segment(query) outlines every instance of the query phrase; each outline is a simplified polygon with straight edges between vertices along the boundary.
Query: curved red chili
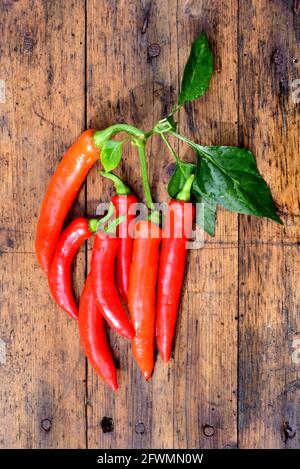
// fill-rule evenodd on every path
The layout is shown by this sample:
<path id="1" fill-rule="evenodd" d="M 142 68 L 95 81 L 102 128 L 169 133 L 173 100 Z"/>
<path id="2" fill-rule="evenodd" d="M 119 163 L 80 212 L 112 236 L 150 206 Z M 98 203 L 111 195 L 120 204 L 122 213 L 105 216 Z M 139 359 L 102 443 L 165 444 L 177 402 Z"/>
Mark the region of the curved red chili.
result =
<path id="1" fill-rule="evenodd" d="M 110 179 L 114 182 L 116 193 L 116 195 L 112 197 L 111 201 L 115 207 L 116 217 L 123 216 L 127 217 L 117 226 L 117 236 L 120 240 L 117 256 L 116 267 L 116 283 L 121 296 L 125 303 L 128 303 L 129 276 L 132 257 L 133 243 L 133 229 L 132 222 L 135 217 L 135 212 L 133 208 L 139 200 L 131 193 L 129 188 L 114 174 L 110 173 L 101 172 L 102 175 Z M 132 231 L 130 234 L 128 230 Z"/>
<path id="2" fill-rule="evenodd" d="M 78 309 L 73 294 L 71 283 L 71 268 L 73 259 L 80 247 L 93 233 L 90 228 L 89 222 L 86 218 L 80 217 L 72 222 L 62 233 L 59 239 L 56 250 L 48 275 L 48 282 L 51 294 L 56 303 L 74 319 L 78 319 Z"/>
<path id="3" fill-rule="evenodd" d="M 97 307 L 92 291 L 91 284 L 91 275 L 90 273 L 86 280 L 85 286 L 80 299 L 79 312 L 79 331 L 81 343 L 85 351 L 85 353 L 90 363 L 106 384 L 113 390 L 117 390 L 118 388 L 116 369 L 113 360 L 107 339 L 105 325 L 105 321 L 101 313 Z"/>
<path id="4" fill-rule="evenodd" d="M 158 349 L 164 362 L 168 362 L 170 358 L 175 330 L 177 316 L 185 267 L 187 252 L 187 242 L 190 235 L 195 214 L 195 208 L 191 203 L 180 200 L 170 200 L 161 247 L 157 286 L 156 330 L 156 340 Z M 179 199 L 189 199 L 190 187 L 193 177 L 191 177 L 186 188 L 176 197 Z"/>
<path id="5" fill-rule="evenodd" d="M 96 147 L 93 141 L 93 136 L 94 130 L 86 130 L 67 151 L 64 156 L 51 179 L 43 201 L 37 225 L 36 241 L 35 245 L 37 258 L 40 265 L 45 272 L 48 272 L 53 259 L 56 247 L 65 218 L 74 200 L 79 189 L 87 175 L 90 169 L 99 158 L 99 151 Z"/>
<path id="6" fill-rule="evenodd" d="M 119 245 L 119 239 L 101 231 L 98 231 L 94 238 L 91 262 L 91 280 L 93 293 L 98 306 L 103 315 L 112 328 L 121 335 L 129 339 L 134 338 L 134 330 L 127 316 L 122 304 L 115 284 L 114 271 L 115 262 Z"/>
<path id="7" fill-rule="evenodd" d="M 146 380 L 150 380 L 154 365 L 154 342 L 155 320 L 155 293 L 159 256 L 159 248 L 161 240 L 161 230 L 159 226 L 149 221 L 144 220 L 137 222 L 135 229 L 135 235 L 129 285 L 129 292 L 128 296 L 130 316 L 136 332 L 133 342 L 133 353 L 136 361 Z"/>

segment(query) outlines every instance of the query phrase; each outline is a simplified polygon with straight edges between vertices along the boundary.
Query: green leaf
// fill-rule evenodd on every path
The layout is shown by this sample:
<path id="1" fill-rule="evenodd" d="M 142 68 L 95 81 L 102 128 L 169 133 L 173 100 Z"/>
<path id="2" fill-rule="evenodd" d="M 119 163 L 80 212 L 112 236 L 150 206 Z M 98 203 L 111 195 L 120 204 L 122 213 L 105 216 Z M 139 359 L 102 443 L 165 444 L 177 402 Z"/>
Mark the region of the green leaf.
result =
<path id="1" fill-rule="evenodd" d="M 207 198 L 202 200 L 203 208 L 202 212 L 200 212 L 200 217 L 198 214 L 197 218 L 199 226 L 206 232 L 211 236 L 214 237 L 215 235 L 216 213 L 217 208 L 217 204 L 213 201 L 211 199 Z"/>
<path id="2" fill-rule="evenodd" d="M 194 100 L 204 95 L 209 85 L 213 70 L 213 54 L 211 49 L 205 32 L 202 32 L 192 45 L 191 52 L 184 70 L 180 95 L 178 101 L 179 106 L 183 105 L 186 102 Z"/>
<path id="3" fill-rule="evenodd" d="M 216 212 L 217 206 L 216 202 L 212 199 L 208 197 L 200 191 L 196 179 L 194 181 L 192 189 L 192 193 L 193 197 L 197 203 L 202 205 L 197 205 L 196 223 L 206 232 L 214 238 L 215 234 Z"/>
<path id="4" fill-rule="evenodd" d="M 170 179 L 168 185 L 168 193 L 171 198 L 175 198 L 178 193 L 182 190 L 185 183 L 188 177 L 195 171 L 196 165 L 191 163 L 185 162 L 178 160 L 173 174 Z"/>
<path id="5" fill-rule="evenodd" d="M 258 171 L 255 159 L 251 151 L 244 148 L 220 146 L 201 146 L 193 143 L 193 147 L 198 153 L 198 161 L 196 171 L 195 179 L 199 192 L 214 200 L 218 204 L 223 206 L 231 211 L 263 217 L 269 218 L 281 224 L 283 224 L 276 212 L 276 206 L 273 200 L 270 190 L 268 186 Z"/>
<path id="6" fill-rule="evenodd" d="M 118 165 L 121 159 L 122 155 L 122 146 L 125 140 L 121 141 L 109 140 L 103 144 L 100 155 L 101 162 L 106 172 L 109 172 L 115 169 Z"/>

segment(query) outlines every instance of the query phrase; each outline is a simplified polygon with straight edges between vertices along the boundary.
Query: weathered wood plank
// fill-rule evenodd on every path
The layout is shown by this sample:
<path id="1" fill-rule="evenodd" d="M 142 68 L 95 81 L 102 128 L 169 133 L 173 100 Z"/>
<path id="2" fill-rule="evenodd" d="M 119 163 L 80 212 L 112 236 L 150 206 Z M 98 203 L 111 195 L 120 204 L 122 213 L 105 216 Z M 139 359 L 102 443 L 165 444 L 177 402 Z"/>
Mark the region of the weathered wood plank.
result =
<path id="1" fill-rule="evenodd" d="M 235 447 L 237 443 L 237 403 L 236 399 L 237 379 L 237 301 L 238 253 L 237 246 L 238 236 L 236 215 L 219 210 L 216 237 L 211 240 L 207 235 L 204 249 L 192 251 L 190 257 L 189 272 L 182 302 L 182 313 L 175 351 L 174 443 L 175 447 L 195 447 L 212 448 Z M 228 2 L 182 1 L 178 3 L 178 14 L 179 76 L 181 76 L 191 42 L 202 29 L 207 32 L 215 57 L 215 70 L 208 93 L 189 108 L 190 113 L 182 113 L 180 117 L 180 128 L 194 140 L 208 144 L 222 144 L 233 145 L 237 143 L 237 1 Z M 185 152 L 187 147 L 180 147 L 180 152 Z"/>
<path id="2" fill-rule="evenodd" d="M 151 63 L 147 61 L 147 35 L 141 33 L 148 5 L 143 8 L 140 2 L 132 1 L 122 2 L 90 1 L 88 3 L 87 18 L 88 18 L 87 33 L 88 122 L 101 129 L 114 122 L 125 121 L 134 123 L 142 128 L 149 128 L 153 120 L 152 111 L 153 76 Z M 145 383 L 139 373 L 131 355 L 131 344 L 111 333 L 111 340 L 117 361 L 120 365 L 119 380 L 120 390 L 114 395 L 104 387 L 89 369 L 88 392 L 88 447 L 151 447 L 152 415 L 152 382 Z M 127 147 L 121 174 L 130 183 L 139 196 L 141 196 L 141 187 L 136 153 L 132 147 Z M 108 200 L 113 187 L 104 181 L 95 173 L 95 177 L 88 186 L 88 208 L 91 213 L 99 200 Z M 101 423 L 103 417 L 111 417 L 114 422 L 114 431 L 103 433 Z M 150 95 L 151 99 L 150 112 L 148 104 Z"/>
<path id="3" fill-rule="evenodd" d="M 84 127 L 84 0 L 66 2 L 60 0 L 37 2 L 28 0 L 20 2 L 5 1 L 0 4 L 1 28 L 0 79 L 5 82 L 5 99 L 0 98 L 0 111 L 1 135 L 0 141 L 1 169 L 1 234 L 0 243 L 3 254 L 1 258 L 1 329 L 0 338 L 5 341 L 7 353 L 6 363 L 0 365 L 2 398 L 0 408 L 1 430 L 1 447 L 85 447 L 85 360 L 79 348 L 77 326 L 54 306 L 49 294 L 46 279 L 36 264 L 33 244 L 37 217 L 46 186 L 63 152 Z M 79 258 L 75 284 L 77 289 L 83 278 L 85 258 L 82 253 Z M 75 209 L 84 213 L 84 195 Z"/>
<path id="4" fill-rule="evenodd" d="M 90 371 L 88 385 L 89 402 L 88 411 L 88 447 L 199 447 L 235 446 L 237 442 L 236 423 L 236 408 L 237 292 L 237 220 L 235 215 L 220 212 L 218 230 L 214 244 L 191 254 L 176 342 L 175 357 L 166 368 L 158 357 L 151 383 L 144 383 L 132 359 L 129 344 L 113 335 L 112 344 L 120 365 L 120 390 L 114 395 L 105 389 Z M 237 144 L 237 54 L 236 50 L 237 30 L 237 2 L 211 2 L 209 7 L 203 2 L 139 2 L 133 1 L 106 3 L 105 1 L 89 1 L 87 14 L 88 22 L 87 64 L 88 84 L 88 123 L 101 128 L 115 121 L 127 121 L 146 129 L 168 110 L 178 91 L 178 71 L 182 72 L 192 42 L 202 28 L 207 31 L 216 55 L 216 70 L 209 95 L 193 106 L 190 120 L 183 111 L 180 119 L 181 129 L 199 141 L 199 134 L 206 143 Z M 157 138 L 150 145 L 151 176 L 155 200 L 166 200 L 167 169 L 172 160 Z M 94 175 L 88 188 L 89 212 L 94 209 L 99 198 L 106 199 L 110 192 L 107 184 Z M 122 171 L 141 197 L 138 169 L 133 150 L 128 149 Z M 109 433 L 102 433 L 101 420 L 104 416 L 113 418 L 114 430 Z M 159 54 L 153 58 L 151 44 L 159 44 Z M 187 150 L 180 147 L 182 157 Z M 232 244 L 223 247 L 224 240 Z"/>
<path id="5" fill-rule="evenodd" d="M 151 73 L 150 78 L 152 82 L 151 99 L 147 98 L 146 105 L 150 117 L 149 122 L 150 126 L 169 111 L 172 103 L 176 99 L 178 70 L 178 63 L 176 51 L 177 47 L 177 2 L 157 2 L 151 2 L 148 20 L 148 27 L 144 34 L 148 49 L 148 65 L 146 64 Z M 175 404 L 173 359 L 167 367 L 157 355 L 152 381 L 151 398 L 152 413 L 151 420 L 151 441 L 147 444 L 153 448 L 174 448 L 174 420 Z M 152 177 L 153 196 L 155 200 L 161 202 L 167 200 L 166 185 L 168 178 L 168 164 L 173 162 L 158 138 L 154 138 L 149 144 L 150 173 Z M 154 54 L 157 49 L 160 55 Z M 158 43 L 159 49 L 155 47 Z M 140 396 L 141 402 L 144 398 Z M 167 21 L 162 20 L 167 17 Z"/>
<path id="6" fill-rule="evenodd" d="M 84 126 L 84 0 L 73 1 L 72 14 L 68 5 L 61 1 L 47 1 L 39 3 L 27 0 L 22 2 L 5 2 L 1 4 L 2 28 L 1 55 L 1 79 L 5 84 L 5 102 L 0 103 L 1 121 L 1 146 L 2 178 L 5 183 L 1 185 L 1 226 L 1 251 L 33 252 L 36 221 L 42 197 L 49 180 L 64 151 L 74 140 Z"/>
<path id="7" fill-rule="evenodd" d="M 85 448 L 85 382 L 85 361 L 79 345 L 77 324 L 58 309 L 51 299 L 47 289 L 40 286 L 45 283 L 44 275 L 38 267 L 33 254 L 5 253 L 0 258 L 1 311 L 0 336 L 7 357 L 1 356 L 0 370 L 1 396 L 0 416 L 1 420 L 0 441 L 0 448 Z M 80 254 L 77 264 L 77 282 L 83 274 L 84 256 Z"/>
<path id="8" fill-rule="evenodd" d="M 2 393 L 0 447 L 85 447 L 86 437 L 89 447 L 126 448 L 136 447 L 151 448 L 235 447 L 264 448 L 299 448 L 299 243 L 299 175 L 297 159 L 299 152 L 299 106 L 293 102 L 293 81 L 299 76 L 299 12 L 294 1 L 209 2 L 188 0 L 136 1 L 75 0 L 71 2 L 26 0 L 22 2 L 1 2 L 0 85 L 1 226 L 0 237 L 1 314 L 0 331 L 0 378 Z M 166 367 L 158 356 L 152 382 L 144 382 L 132 358 L 130 344 L 110 333 L 119 372 L 120 390 L 115 395 L 106 389 L 95 374 L 88 367 L 88 395 L 85 409 L 85 361 L 79 346 L 77 328 L 51 301 L 45 279 L 32 255 L 36 219 L 45 187 L 63 152 L 85 125 L 84 67 L 85 3 L 87 12 L 87 124 L 102 128 L 115 121 L 128 121 L 146 129 L 166 111 L 178 91 L 179 80 L 192 41 L 202 28 L 207 32 L 216 56 L 216 68 L 209 93 L 180 116 L 179 125 L 186 135 L 202 142 L 214 144 L 237 144 L 239 123 L 239 144 L 249 146 L 256 154 L 259 168 L 270 185 L 285 221 L 284 229 L 269 221 L 240 217 L 239 244 L 236 215 L 220 210 L 216 239 L 205 238 L 204 249 L 190 252 L 173 359 Z M 150 172 L 155 200 L 165 200 L 170 158 L 157 138 L 149 144 Z M 111 185 L 100 179 L 95 168 L 88 180 L 88 213 L 93 214 L 99 200 L 107 200 L 112 192 Z M 136 156 L 133 148 L 127 148 L 121 173 L 142 198 L 142 193 Z M 83 280 L 85 256 L 82 250 L 75 267 L 75 283 L 77 295 Z M 237 438 L 237 324 L 239 323 L 239 434 Z M 85 211 L 84 189 L 70 216 Z M 180 155 L 188 159 L 193 156 L 179 144 Z"/>
<path id="9" fill-rule="evenodd" d="M 258 2 L 240 2 L 239 50 L 240 102 L 240 142 L 250 147 L 256 155 L 259 168 L 269 183 L 285 223 L 283 228 L 267 221 L 241 217 L 240 230 L 240 314 L 239 419 L 239 445 L 244 448 L 299 448 L 299 361 L 295 352 L 300 325 L 299 320 L 299 267 L 298 263 L 299 249 L 298 243 L 299 239 L 299 110 L 292 98 L 292 81 L 299 77 L 299 14 L 295 10 L 297 2 L 268 2 L 263 0 Z"/>

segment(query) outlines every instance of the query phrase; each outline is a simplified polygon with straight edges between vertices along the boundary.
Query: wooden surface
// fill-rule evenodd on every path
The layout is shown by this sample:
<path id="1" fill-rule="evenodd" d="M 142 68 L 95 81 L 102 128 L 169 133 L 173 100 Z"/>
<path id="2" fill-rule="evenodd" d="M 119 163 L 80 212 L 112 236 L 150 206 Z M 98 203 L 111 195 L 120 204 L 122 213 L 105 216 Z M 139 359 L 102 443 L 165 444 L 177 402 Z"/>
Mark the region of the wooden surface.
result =
<path id="1" fill-rule="evenodd" d="M 0 243 L 1 254 L 0 387 L 0 447 L 27 448 L 300 448 L 300 389 L 299 186 L 299 106 L 293 98 L 294 80 L 300 77 L 300 2 L 291 0 L 214 1 L 196 0 L 67 0 L 3 0 L 0 5 L 0 94 L 1 220 Z M 180 114 L 180 129 L 188 136 L 208 144 L 247 145 L 254 151 L 259 168 L 270 185 L 285 224 L 283 228 L 271 222 L 219 210 L 216 238 L 207 238 L 203 249 L 190 251 L 174 354 L 168 367 L 157 358 L 153 380 L 144 382 L 132 358 L 129 344 L 112 333 L 111 340 L 119 370 L 120 390 L 114 395 L 106 389 L 86 362 L 78 341 L 77 325 L 55 307 L 50 297 L 45 278 L 37 265 L 34 254 L 35 225 L 45 188 L 63 152 L 83 129 L 90 126 L 102 128 L 115 121 L 129 122 L 146 129 L 169 109 L 177 95 L 180 78 L 192 41 L 201 30 L 206 30 L 215 54 L 215 71 L 208 94 Z M 92 215 L 99 201 L 108 199 L 112 189 L 110 184 L 100 179 L 94 167 L 69 217 L 85 213 Z M 156 138 L 149 145 L 150 172 L 155 200 L 165 200 L 170 157 Z M 141 197 L 137 158 L 133 149 L 128 147 L 122 171 Z M 77 295 L 82 287 L 90 251 L 89 246 L 79 253 L 74 271 Z M 192 158 L 184 145 L 179 147 L 180 154 L 187 159 Z"/>

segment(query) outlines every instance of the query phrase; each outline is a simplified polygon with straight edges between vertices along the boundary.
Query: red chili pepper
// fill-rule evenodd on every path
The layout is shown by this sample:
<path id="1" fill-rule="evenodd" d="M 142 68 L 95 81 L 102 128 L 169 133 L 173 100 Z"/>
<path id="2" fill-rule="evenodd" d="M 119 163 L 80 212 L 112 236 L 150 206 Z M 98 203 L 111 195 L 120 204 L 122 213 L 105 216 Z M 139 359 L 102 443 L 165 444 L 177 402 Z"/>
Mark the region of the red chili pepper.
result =
<path id="1" fill-rule="evenodd" d="M 91 262 L 91 276 L 92 288 L 96 302 L 106 320 L 117 333 L 131 340 L 134 336 L 134 330 L 129 320 L 123 307 L 115 284 L 114 271 L 115 262 L 120 240 L 107 232 L 98 231 L 94 238 Z"/>
<path id="2" fill-rule="evenodd" d="M 51 294 L 56 303 L 74 319 L 78 319 L 78 309 L 73 294 L 71 283 L 71 268 L 73 259 L 83 242 L 92 236 L 93 232 L 91 225 L 87 219 L 80 217 L 72 222 L 62 233 L 58 242 L 56 250 L 48 275 L 48 282 Z"/>
<path id="3" fill-rule="evenodd" d="M 91 275 L 90 273 L 86 280 L 85 286 L 80 299 L 79 314 L 79 330 L 81 343 L 85 351 L 87 358 L 96 371 L 107 385 L 113 390 L 117 390 L 118 387 L 116 371 L 112 356 L 107 339 L 104 319 L 96 304 L 92 291 L 91 284 Z"/>
<path id="4" fill-rule="evenodd" d="M 187 254 L 187 242 L 190 235 L 195 214 L 195 207 L 190 203 L 183 200 L 189 200 L 190 196 L 190 189 L 193 179 L 193 175 L 187 182 L 183 190 L 178 194 L 177 199 L 169 201 L 169 206 L 161 248 L 157 286 L 156 332 L 156 340 L 158 349 L 164 362 L 168 362 L 170 358 L 175 329 L 178 310 Z"/>
<path id="5" fill-rule="evenodd" d="M 143 220 L 145 221 L 138 221 L 135 228 L 135 235 L 129 285 L 129 292 L 128 296 L 130 316 L 136 332 L 136 336 L 133 340 L 133 354 L 146 380 L 150 380 L 154 365 L 154 341 L 155 319 L 155 293 L 159 256 L 159 248 L 161 240 L 161 229 L 154 222 Z"/>
<path id="6" fill-rule="evenodd" d="M 117 231 L 117 235 L 120 240 L 117 256 L 116 269 L 116 283 L 121 296 L 126 303 L 128 303 L 128 297 L 129 281 L 130 267 L 132 258 L 133 242 L 133 232 L 130 233 L 128 229 L 132 227 L 132 222 L 135 217 L 135 213 L 132 209 L 139 200 L 133 195 L 132 195 L 130 190 L 116 175 L 109 173 L 101 172 L 102 176 L 106 177 L 112 180 L 114 183 L 116 191 L 116 195 L 112 197 L 111 201 L 115 207 L 116 217 L 122 216 L 126 216 L 125 220 L 118 225 Z"/>
<path id="7" fill-rule="evenodd" d="M 44 198 L 39 217 L 37 226 L 36 243 L 36 253 L 38 261 L 44 271 L 48 272 L 53 259 L 60 233 L 66 216 L 74 200 L 79 189 L 91 168 L 99 157 L 99 151 L 96 147 L 93 141 L 93 136 L 94 130 L 86 130 L 67 151 L 58 166 L 51 180 Z"/>

